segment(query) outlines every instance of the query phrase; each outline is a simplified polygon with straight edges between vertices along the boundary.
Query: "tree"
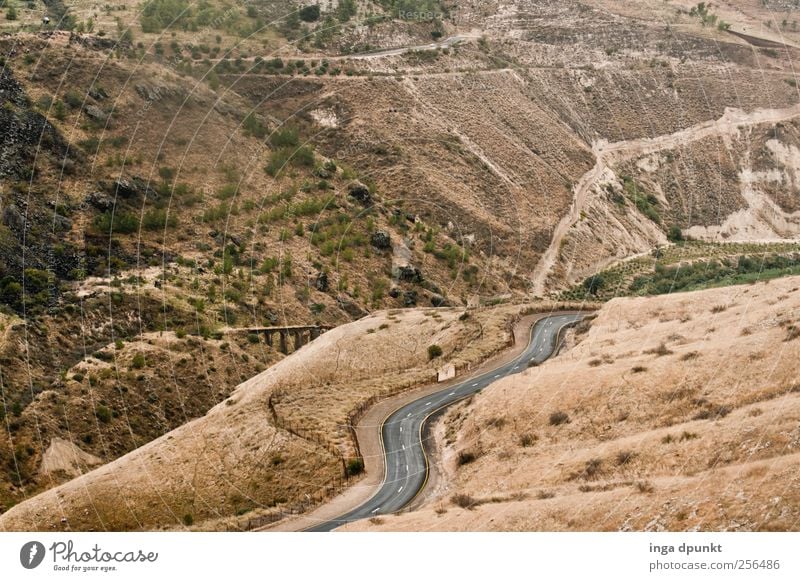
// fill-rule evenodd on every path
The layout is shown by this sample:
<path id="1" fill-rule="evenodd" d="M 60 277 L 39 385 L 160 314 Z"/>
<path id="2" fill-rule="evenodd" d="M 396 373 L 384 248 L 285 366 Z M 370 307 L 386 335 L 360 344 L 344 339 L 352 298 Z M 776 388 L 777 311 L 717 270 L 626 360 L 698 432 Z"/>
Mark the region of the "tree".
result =
<path id="1" fill-rule="evenodd" d="M 307 22 L 313 22 L 318 21 L 321 15 L 321 10 L 319 5 L 312 5 L 301 8 L 299 12 L 299 17 L 302 21 Z"/>
<path id="2" fill-rule="evenodd" d="M 669 230 L 667 236 L 670 241 L 675 243 L 680 242 L 684 240 L 681 228 L 677 225 L 672 225 Z"/>
<path id="3" fill-rule="evenodd" d="M 594 276 L 586 279 L 583 284 L 584 288 L 592 295 L 597 295 L 600 290 L 605 286 L 605 280 L 601 274 L 598 274 Z"/>

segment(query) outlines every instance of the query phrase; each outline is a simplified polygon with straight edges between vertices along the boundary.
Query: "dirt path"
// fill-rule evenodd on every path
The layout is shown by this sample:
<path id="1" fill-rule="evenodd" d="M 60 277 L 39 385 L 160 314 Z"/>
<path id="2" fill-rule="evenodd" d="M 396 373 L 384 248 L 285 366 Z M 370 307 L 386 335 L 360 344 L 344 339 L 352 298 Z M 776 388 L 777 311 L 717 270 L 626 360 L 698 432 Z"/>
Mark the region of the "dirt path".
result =
<path id="1" fill-rule="evenodd" d="M 603 141 L 595 142 L 592 147 L 596 160 L 595 166 L 581 178 L 573 189 L 573 201 L 569 212 L 556 226 L 551 243 L 534 270 L 532 281 L 532 287 L 534 295 L 543 295 L 546 289 L 548 279 L 558 259 L 562 243 L 570 230 L 576 224 L 585 208 L 590 191 L 601 177 L 616 164 L 634 158 L 681 146 L 691 142 L 713 136 L 732 135 L 743 127 L 783 121 L 800 116 L 800 103 L 791 107 L 780 109 L 759 109 L 749 112 L 738 109 L 728 108 L 720 119 L 707 121 L 671 134 L 662 135 L 654 138 L 639 139 L 610 143 Z"/>

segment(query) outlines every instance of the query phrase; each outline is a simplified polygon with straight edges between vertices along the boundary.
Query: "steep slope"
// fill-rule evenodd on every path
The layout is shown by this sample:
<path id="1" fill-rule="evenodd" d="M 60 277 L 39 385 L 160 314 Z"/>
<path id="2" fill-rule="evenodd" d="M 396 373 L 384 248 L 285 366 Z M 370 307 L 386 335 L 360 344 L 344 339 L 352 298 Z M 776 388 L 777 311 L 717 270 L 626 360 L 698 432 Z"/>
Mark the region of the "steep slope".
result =
<path id="1" fill-rule="evenodd" d="M 800 513 L 800 483 L 798 479 L 800 399 L 796 363 L 800 350 L 800 278 L 793 277 L 760 284 L 650 298 L 612 300 L 589 326 L 576 330 L 577 345 L 551 361 L 518 377 L 502 379 L 468 403 L 448 413 L 436 430 L 439 445 L 443 446 L 444 481 L 433 499 L 418 511 L 352 527 L 371 530 L 797 530 Z"/>
<path id="2" fill-rule="evenodd" d="M 203 529 L 246 528 L 251 517 L 265 523 L 290 511 L 303 511 L 340 490 L 364 467 L 348 427 L 357 411 L 376 399 L 435 381 L 440 366 L 451 363 L 460 371 L 483 360 L 509 344 L 511 323 L 522 307 L 501 307 L 467 315 L 456 309 L 427 309 L 381 312 L 331 331 L 241 385 L 224 401 L 200 418 L 186 424 L 116 460 L 16 506 L 0 517 L 0 528 L 7 530 L 47 530 L 62 528 L 77 530 L 138 530 L 195 525 Z M 431 357 L 428 346 L 439 345 L 443 358 Z"/>

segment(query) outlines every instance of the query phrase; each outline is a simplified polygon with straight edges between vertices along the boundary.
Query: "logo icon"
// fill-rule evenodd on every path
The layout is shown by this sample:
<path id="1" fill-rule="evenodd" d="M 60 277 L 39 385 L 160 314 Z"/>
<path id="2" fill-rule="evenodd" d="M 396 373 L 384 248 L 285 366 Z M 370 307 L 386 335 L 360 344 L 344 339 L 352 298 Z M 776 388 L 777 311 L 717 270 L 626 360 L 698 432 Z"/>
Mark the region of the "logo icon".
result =
<path id="1" fill-rule="evenodd" d="M 23 567 L 27 569 L 33 569 L 39 566 L 42 562 L 45 556 L 45 548 L 43 544 L 37 541 L 32 541 L 24 544 L 21 549 L 20 554 L 20 561 Z"/>

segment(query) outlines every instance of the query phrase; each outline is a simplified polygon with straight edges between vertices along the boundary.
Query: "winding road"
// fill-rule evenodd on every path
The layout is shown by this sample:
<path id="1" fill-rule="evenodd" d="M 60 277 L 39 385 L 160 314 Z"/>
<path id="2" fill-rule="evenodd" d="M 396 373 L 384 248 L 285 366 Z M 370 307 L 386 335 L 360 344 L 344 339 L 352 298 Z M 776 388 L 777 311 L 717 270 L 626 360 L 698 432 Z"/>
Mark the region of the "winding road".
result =
<path id="1" fill-rule="evenodd" d="M 384 452 L 385 476 L 383 483 L 375 495 L 362 505 L 335 519 L 306 528 L 307 532 L 329 532 L 345 524 L 366 518 L 397 512 L 411 503 L 424 488 L 429 475 L 429 464 L 423 443 L 428 439 L 427 428 L 429 419 L 449 406 L 480 391 L 500 378 L 522 372 L 533 362 L 540 363 L 546 361 L 556 350 L 560 331 L 585 317 L 586 313 L 552 315 L 539 320 L 532 327 L 528 345 L 522 354 L 511 361 L 491 371 L 417 400 L 404 406 L 389 416 L 383 424 L 381 433 Z"/>

